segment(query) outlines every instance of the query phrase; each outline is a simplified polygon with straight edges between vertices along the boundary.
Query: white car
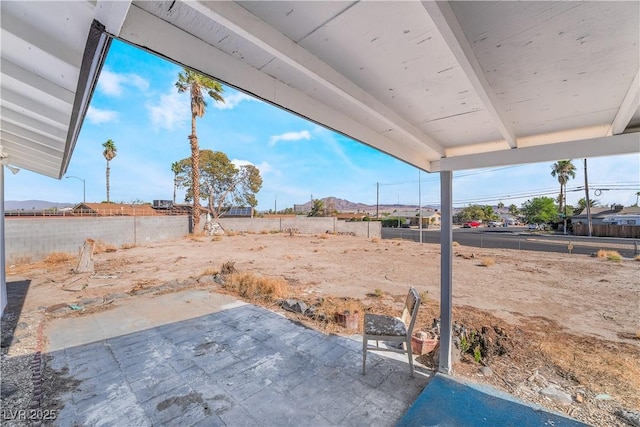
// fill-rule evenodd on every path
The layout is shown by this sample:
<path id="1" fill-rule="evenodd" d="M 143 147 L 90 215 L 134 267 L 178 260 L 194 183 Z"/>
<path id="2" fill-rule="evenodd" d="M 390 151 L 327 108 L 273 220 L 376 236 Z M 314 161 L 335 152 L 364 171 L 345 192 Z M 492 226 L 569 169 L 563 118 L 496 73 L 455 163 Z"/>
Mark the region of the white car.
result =
<path id="1" fill-rule="evenodd" d="M 488 228 L 489 227 L 500 227 L 502 226 L 502 222 L 498 221 L 491 221 L 487 223 Z"/>
<path id="2" fill-rule="evenodd" d="M 533 224 L 529 224 L 528 227 L 529 230 L 536 230 L 540 229 L 540 226 L 538 224 L 532 223 Z"/>

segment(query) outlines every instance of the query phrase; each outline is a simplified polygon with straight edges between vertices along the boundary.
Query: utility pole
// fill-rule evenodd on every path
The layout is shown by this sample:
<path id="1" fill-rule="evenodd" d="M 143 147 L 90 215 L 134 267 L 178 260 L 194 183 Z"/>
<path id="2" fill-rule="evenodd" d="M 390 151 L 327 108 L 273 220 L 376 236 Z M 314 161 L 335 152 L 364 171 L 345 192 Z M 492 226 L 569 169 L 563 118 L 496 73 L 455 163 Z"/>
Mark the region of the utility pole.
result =
<path id="1" fill-rule="evenodd" d="M 585 157 L 584 162 L 584 167 L 585 189 L 585 197 L 587 214 L 588 230 L 588 236 L 592 238 L 592 220 L 590 206 L 590 199 L 588 185 L 587 161 Z"/>
<path id="2" fill-rule="evenodd" d="M 377 190 L 376 199 L 376 219 L 380 218 L 379 217 L 379 182 L 377 182 L 376 185 Z"/>
<path id="3" fill-rule="evenodd" d="M 422 222 L 423 220 L 422 216 L 421 195 L 421 173 L 419 169 L 418 172 L 418 177 L 419 197 L 419 226 L 420 240 L 419 240 L 421 244 L 423 243 L 422 226 Z"/>
<path id="4" fill-rule="evenodd" d="M 277 214 L 277 193 L 274 197 L 274 214 Z"/>

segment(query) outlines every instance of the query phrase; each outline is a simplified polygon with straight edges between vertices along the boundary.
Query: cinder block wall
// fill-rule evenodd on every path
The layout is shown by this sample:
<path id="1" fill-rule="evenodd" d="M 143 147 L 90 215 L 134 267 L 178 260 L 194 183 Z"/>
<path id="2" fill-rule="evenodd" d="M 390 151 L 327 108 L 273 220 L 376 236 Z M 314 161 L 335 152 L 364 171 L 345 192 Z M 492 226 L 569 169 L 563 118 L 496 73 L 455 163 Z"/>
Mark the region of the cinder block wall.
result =
<path id="1" fill-rule="evenodd" d="M 189 230 L 189 218 L 185 216 L 130 217 L 41 218 L 5 218 L 5 245 L 7 265 L 22 261 L 35 261 L 43 258 L 48 254 L 55 251 L 72 253 L 76 253 L 88 237 L 117 247 L 127 244 L 142 244 L 178 238 L 187 235 Z"/>
<path id="2" fill-rule="evenodd" d="M 56 251 L 60 252 L 77 253 L 87 237 L 117 247 L 127 244 L 143 244 L 179 238 L 189 234 L 189 216 L 162 216 L 126 217 L 42 218 L 5 218 L 5 245 L 7 266 L 19 262 L 37 261 Z M 283 232 L 293 228 L 300 234 L 337 233 L 353 233 L 357 236 L 367 238 L 381 237 L 381 222 L 346 222 L 331 218 L 318 218 L 300 217 L 298 218 L 224 218 L 217 220 L 225 230 L 257 232 L 268 231 L 278 231 Z M 205 218 L 202 217 L 200 227 L 204 225 Z"/>
<path id="3" fill-rule="evenodd" d="M 297 217 L 295 218 L 221 218 L 216 221 L 226 230 L 258 232 L 265 231 L 285 231 L 289 229 L 293 229 L 302 234 L 313 234 L 329 232 L 334 233 L 354 233 L 356 236 L 368 238 L 381 237 L 381 223 L 377 221 L 371 222 L 366 221 L 362 222 L 346 222 L 335 218 L 313 217 Z"/>

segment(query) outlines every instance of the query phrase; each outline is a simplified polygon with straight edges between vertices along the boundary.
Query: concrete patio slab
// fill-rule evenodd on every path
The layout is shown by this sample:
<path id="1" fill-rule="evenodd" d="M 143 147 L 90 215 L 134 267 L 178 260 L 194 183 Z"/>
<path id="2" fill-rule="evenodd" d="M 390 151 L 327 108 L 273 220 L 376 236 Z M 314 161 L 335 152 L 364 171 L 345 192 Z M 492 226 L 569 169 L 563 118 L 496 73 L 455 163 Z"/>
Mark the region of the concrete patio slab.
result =
<path id="1" fill-rule="evenodd" d="M 238 301 L 230 297 L 201 290 L 190 290 L 157 296 L 139 296 L 107 311 L 52 320 L 46 330 L 51 367 L 58 370 L 68 367 L 68 374 L 79 381 L 79 385 L 62 396 L 64 405 L 55 423 L 60 426 L 85 425 L 181 425 L 284 426 L 367 425 L 388 426 L 396 424 L 430 379 L 428 371 L 417 371 L 415 377 L 410 377 L 407 361 L 370 353 L 367 360 L 367 376 L 361 374 L 362 353 L 360 340 L 324 334 L 296 323 L 274 312 Z"/>

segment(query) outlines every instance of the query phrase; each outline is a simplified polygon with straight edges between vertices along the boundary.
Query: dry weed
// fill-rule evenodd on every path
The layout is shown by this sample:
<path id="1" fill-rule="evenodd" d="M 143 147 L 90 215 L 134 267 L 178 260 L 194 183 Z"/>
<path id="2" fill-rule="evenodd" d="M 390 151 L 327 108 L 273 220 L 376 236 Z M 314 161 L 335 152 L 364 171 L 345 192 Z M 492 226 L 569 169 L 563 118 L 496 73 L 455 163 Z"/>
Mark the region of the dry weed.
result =
<path id="1" fill-rule="evenodd" d="M 493 265 L 495 265 L 496 262 L 494 258 L 488 257 L 481 259 L 481 265 L 485 267 L 489 267 Z"/>
<path id="2" fill-rule="evenodd" d="M 207 268 L 202 272 L 200 276 L 212 276 L 218 274 L 218 271 L 212 268 Z"/>
<path id="3" fill-rule="evenodd" d="M 123 249 L 125 250 L 134 248 L 138 245 L 130 243 L 129 243 L 125 243 L 121 245 L 121 249 Z"/>
<path id="4" fill-rule="evenodd" d="M 615 251 L 609 251 L 601 249 L 597 251 L 596 256 L 598 258 L 605 258 L 610 261 L 618 262 L 622 261 L 622 257 L 619 252 Z"/>
<path id="5" fill-rule="evenodd" d="M 636 255 L 634 258 L 635 261 L 640 261 L 640 255 Z"/>
<path id="6" fill-rule="evenodd" d="M 63 252 L 52 252 L 43 260 L 45 264 L 51 266 L 61 264 L 73 260 L 75 257 L 71 254 Z"/>
<path id="7" fill-rule="evenodd" d="M 261 229 L 260 234 L 269 234 L 270 232 L 271 231 L 264 229 L 266 230 L 262 230 Z"/>
<path id="8" fill-rule="evenodd" d="M 273 302 L 280 298 L 287 296 L 288 292 L 288 285 L 284 279 L 280 278 L 271 278 L 258 276 L 251 272 L 246 272 L 242 273 L 236 273 L 228 275 L 223 286 L 227 290 L 247 299 L 268 302 Z"/>
<path id="9" fill-rule="evenodd" d="M 212 242 L 219 241 L 223 240 L 221 235 L 213 235 L 211 239 Z"/>
<path id="10" fill-rule="evenodd" d="M 376 237 L 375 237 L 371 239 L 371 242 L 374 243 L 378 243 L 382 240 L 380 238 Z"/>
<path id="11" fill-rule="evenodd" d="M 321 239 L 329 239 L 329 234 L 327 233 L 323 233 L 325 234 L 319 234 L 317 237 Z"/>

